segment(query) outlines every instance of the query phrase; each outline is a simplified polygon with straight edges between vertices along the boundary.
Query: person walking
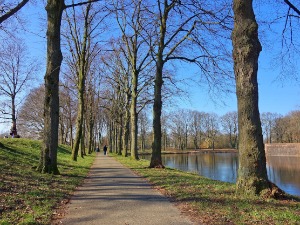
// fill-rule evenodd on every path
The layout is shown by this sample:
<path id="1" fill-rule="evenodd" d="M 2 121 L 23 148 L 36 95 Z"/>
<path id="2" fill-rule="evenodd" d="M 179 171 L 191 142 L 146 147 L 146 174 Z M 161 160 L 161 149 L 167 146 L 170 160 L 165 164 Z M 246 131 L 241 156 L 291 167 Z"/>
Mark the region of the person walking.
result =
<path id="1" fill-rule="evenodd" d="M 103 148 L 104 154 L 105 156 L 107 151 L 107 146 L 105 144 Z"/>

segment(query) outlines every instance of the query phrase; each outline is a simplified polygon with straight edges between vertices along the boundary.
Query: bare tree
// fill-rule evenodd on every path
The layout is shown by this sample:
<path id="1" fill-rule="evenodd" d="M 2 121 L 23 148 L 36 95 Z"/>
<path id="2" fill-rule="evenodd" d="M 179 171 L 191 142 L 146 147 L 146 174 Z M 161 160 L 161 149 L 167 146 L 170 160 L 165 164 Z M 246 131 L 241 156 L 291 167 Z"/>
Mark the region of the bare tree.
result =
<path id="1" fill-rule="evenodd" d="M 86 90 L 86 81 L 91 69 L 92 64 L 100 50 L 97 41 L 94 41 L 98 35 L 99 26 L 104 19 L 99 17 L 101 10 L 94 10 L 90 1 L 88 3 L 80 7 L 72 7 L 71 12 L 66 12 L 66 20 L 68 24 L 64 36 L 68 44 L 70 55 L 67 59 L 67 63 L 75 77 L 78 95 L 78 108 L 76 124 L 76 133 L 74 143 L 72 150 L 72 159 L 76 161 L 80 145 L 80 141 L 82 138 L 84 126 L 84 116 L 86 108 L 85 104 Z"/>
<path id="2" fill-rule="evenodd" d="M 276 122 L 276 121 L 280 116 L 280 115 L 276 113 L 266 112 L 261 114 L 261 120 L 263 132 L 266 136 L 265 139 L 267 143 L 272 143 L 273 138 L 273 134 Z"/>
<path id="3" fill-rule="evenodd" d="M 285 142 L 285 136 L 288 129 L 288 127 L 287 118 L 280 116 L 275 120 L 274 131 L 274 141 L 278 143 L 282 143 Z"/>
<path id="4" fill-rule="evenodd" d="M 165 111 L 164 113 L 163 111 L 161 119 L 162 133 L 162 140 L 163 150 L 166 150 L 168 146 L 170 143 L 170 128 L 169 130 L 170 126 L 170 118 L 169 113 L 168 115 Z"/>
<path id="5" fill-rule="evenodd" d="M 223 79 L 222 82 L 218 82 L 218 78 L 229 75 L 223 67 L 223 62 L 228 60 L 228 55 L 224 42 L 220 41 L 223 31 L 227 30 L 226 23 L 229 16 L 229 9 L 227 4 L 208 4 L 204 1 L 184 1 L 174 0 L 170 1 L 164 0 L 157 0 L 155 5 L 152 6 L 156 30 L 149 30 L 149 41 L 153 49 L 153 56 L 156 66 L 154 92 L 153 117 L 153 132 L 154 130 L 150 167 L 163 167 L 161 159 L 161 136 L 162 138 L 161 125 L 162 97 L 163 76 L 166 63 L 172 60 L 181 60 L 190 63 L 194 63 L 198 65 L 202 73 L 208 80 L 213 81 L 215 86 L 224 85 L 224 80 L 228 81 L 228 79 Z M 207 42 L 208 38 L 213 38 L 215 42 Z"/>
<path id="6" fill-rule="evenodd" d="M 174 138 L 176 148 L 182 150 L 186 148 L 185 143 L 185 126 L 186 126 L 183 113 L 185 111 L 181 110 L 181 111 L 179 110 L 170 114 L 171 118 L 170 124 L 171 132 L 171 133 Z"/>
<path id="7" fill-rule="evenodd" d="M 84 20 L 83 30 L 81 34 L 78 22 L 78 18 L 76 16 L 76 12 L 74 6 L 71 17 L 68 13 L 66 13 L 67 19 L 69 26 L 69 31 L 70 37 L 68 40 L 69 47 L 72 54 L 72 61 L 75 72 L 77 78 L 78 98 L 78 110 L 77 115 L 76 128 L 75 143 L 72 149 L 72 159 L 77 162 L 77 158 L 80 145 L 80 141 L 83 133 L 84 109 L 85 84 L 90 62 L 88 61 L 90 57 L 89 53 L 90 41 L 91 20 L 90 18 L 91 2 L 85 8 L 82 16 Z"/>
<path id="8" fill-rule="evenodd" d="M 286 123 L 287 121 L 288 125 L 287 132 L 286 131 L 287 137 L 285 138 L 289 141 L 287 142 L 292 142 L 296 143 L 300 142 L 300 127 L 299 129 L 300 121 L 300 111 L 298 110 L 294 111 L 292 111 L 286 116 L 287 118 Z"/>
<path id="9" fill-rule="evenodd" d="M 25 98 L 24 102 L 20 108 L 19 115 L 19 130 L 22 134 L 22 138 L 23 137 L 38 139 L 42 139 L 43 137 L 44 122 L 43 113 L 43 100 L 45 93 L 45 89 L 43 85 L 31 90 L 30 94 Z M 66 85 L 63 85 L 60 92 L 60 110 L 59 129 L 60 143 L 65 144 L 72 144 L 72 135 L 74 123 L 75 119 L 74 118 L 75 112 L 74 101 L 70 95 L 70 92 Z"/>
<path id="10" fill-rule="evenodd" d="M 100 79 L 96 79 L 98 78 L 96 65 L 94 65 L 95 67 L 91 71 L 88 78 L 87 79 L 87 90 L 85 100 L 86 98 L 86 119 L 87 133 L 88 139 L 87 137 L 88 143 L 88 152 L 90 155 L 95 147 L 94 145 L 95 141 L 94 142 L 95 137 L 94 133 L 95 133 L 97 115 L 100 107 L 99 100 L 100 100 L 97 95 L 99 89 L 100 83 Z"/>
<path id="11" fill-rule="evenodd" d="M 69 5 L 65 5 L 65 0 L 47 0 L 46 10 L 47 12 L 47 66 L 45 76 L 44 78 L 45 82 L 44 116 L 44 137 L 40 160 L 37 170 L 43 173 L 48 173 L 59 174 L 59 171 L 57 167 L 57 158 L 58 136 L 59 112 L 59 76 L 61 64 L 63 59 L 61 49 L 61 23 L 63 11 L 67 8 L 87 3 L 85 2 Z"/>
<path id="12" fill-rule="evenodd" d="M 140 81 L 141 80 L 140 75 L 151 62 L 150 57 L 150 47 L 144 39 L 145 31 L 149 27 L 149 22 L 145 20 L 146 16 L 144 15 L 147 11 L 146 9 L 147 5 L 142 0 L 126 1 L 116 1 L 115 9 L 117 22 L 119 26 L 121 32 L 122 38 L 122 44 L 120 47 L 130 67 L 131 77 L 131 93 L 130 114 L 131 146 L 131 157 L 138 160 L 137 146 L 138 140 L 137 136 L 138 132 L 138 114 L 137 103 L 139 95 L 141 90 L 138 89 Z"/>
<path id="13" fill-rule="evenodd" d="M 208 147 L 213 149 L 212 150 L 216 149 L 215 148 L 215 143 L 217 135 L 219 132 L 219 118 L 217 114 L 213 113 L 205 113 L 204 115 L 204 119 L 203 130 L 205 134 L 206 142 L 208 143 Z"/>
<path id="14" fill-rule="evenodd" d="M 2 103 L 2 107 L 0 110 L 0 118 L 7 120 L 8 118 L 12 123 L 10 131 L 10 134 L 14 137 L 18 135 L 17 128 L 17 108 L 21 101 L 22 94 L 26 94 L 25 93 L 33 78 L 34 73 L 37 72 L 38 68 L 37 63 L 29 58 L 27 55 L 28 54 L 25 47 L 24 48 L 24 44 L 21 40 L 18 42 L 12 42 L 7 45 L 3 45 L 2 48 L 3 48 L 0 55 L 0 95 L 4 97 L 4 101 Z"/>
<path id="15" fill-rule="evenodd" d="M 237 144 L 238 128 L 238 117 L 237 112 L 233 111 L 235 112 L 229 112 L 224 115 L 220 118 L 221 120 L 221 124 L 225 133 L 229 135 L 229 140 L 230 148 L 237 148 Z"/>
<path id="16" fill-rule="evenodd" d="M 140 131 L 140 148 L 143 152 L 146 148 L 146 142 L 147 134 L 149 131 L 149 124 L 150 126 L 149 120 L 147 116 L 147 113 L 143 111 L 141 111 L 138 118 L 139 125 Z"/>
<path id="17" fill-rule="evenodd" d="M 72 81 L 67 77 L 63 77 L 60 87 L 60 116 L 60 123 L 59 127 L 60 133 L 60 139 L 61 143 L 68 144 L 72 147 L 73 147 L 73 135 L 74 131 L 77 112 L 77 97 L 75 88 Z"/>
<path id="18" fill-rule="evenodd" d="M 288 115 L 282 116 L 278 115 L 278 114 L 270 121 L 266 120 L 264 127 L 266 126 L 267 127 L 263 129 L 268 129 L 268 133 L 272 133 L 272 142 L 281 143 L 288 143 L 299 142 L 300 138 L 300 132 L 299 128 L 300 120 L 300 115 L 299 111 L 295 110 L 297 111 L 292 111 L 287 114 Z M 269 123 L 271 126 L 271 131 L 269 131 L 269 126 L 268 128 Z"/>
<path id="19" fill-rule="evenodd" d="M 192 136 L 194 148 L 197 149 L 201 148 L 201 139 L 203 130 L 205 114 L 204 112 L 200 112 L 193 110 L 195 111 L 190 111 L 190 113 L 189 113 L 191 118 L 190 123 L 190 135 Z"/>
<path id="20" fill-rule="evenodd" d="M 39 87 L 32 90 L 31 91 L 24 101 L 24 102 L 20 108 L 18 122 L 19 120 L 19 131 L 22 135 L 22 137 L 42 140 L 43 136 L 44 121 L 43 114 L 43 99 L 45 91 L 44 92 L 44 87 L 43 85 Z"/>
<path id="21" fill-rule="evenodd" d="M 106 89 L 108 89 L 106 93 L 103 97 L 107 100 L 106 108 L 109 112 L 111 121 L 111 125 L 119 126 L 118 130 L 122 130 L 121 135 L 123 139 L 118 141 L 122 144 L 118 146 L 114 146 L 114 148 L 117 147 L 120 149 L 114 149 L 121 154 L 127 158 L 129 147 L 130 106 L 131 96 L 131 75 L 129 62 L 126 57 L 125 58 L 123 52 L 120 48 L 122 41 L 118 40 L 114 40 L 111 47 L 113 51 L 105 55 L 102 60 L 105 67 L 103 70 L 106 78 L 105 82 L 107 85 Z M 115 138 L 113 135 L 111 135 L 111 138 Z M 115 128 L 111 127 L 111 131 Z"/>
<path id="22" fill-rule="evenodd" d="M 62 56 L 60 42 L 60 31 L 62 14 L 65 7 L 64 0 L 48 0 L 46 8 L 48 25 L 47 26 L 47 65 L 45 77 L 45 88 L 44 111 L 44 137 L 40 161 L 37 170 L 43 173 L 47 173 L 60 174 L 57 166 L 57 158 L 58 136 L 59 112 L 59 76 L 61 63 L 63 58 Z"/>

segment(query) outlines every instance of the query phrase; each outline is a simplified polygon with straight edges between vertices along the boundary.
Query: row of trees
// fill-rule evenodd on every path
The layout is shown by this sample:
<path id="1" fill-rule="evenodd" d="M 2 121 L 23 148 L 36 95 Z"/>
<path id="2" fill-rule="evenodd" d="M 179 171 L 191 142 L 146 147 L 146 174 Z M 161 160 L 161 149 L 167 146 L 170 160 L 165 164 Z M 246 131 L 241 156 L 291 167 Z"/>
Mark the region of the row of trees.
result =
<path id="1" fill-rule="evenodd" d="M 297 110 L 289 112 L 285 117 L 276 113 L 272 113 L 268 112 L 266 113 L 262 113 L 261 117 L 262 123 L 262 127 L 265 140 L 265 143 L 299 143 L 300 141 L 300 133 L 299 126 L 300 112 Z"/>
<path id="2" fill-rule="evenodd" d="M 178 110 L 163 116 L 163 136 L 166 135 L 167 142 L 164 142 L 164 147 L 173 147 L 178 149 L 219 148 L 238 148 L 238 123 L 237 112 L 229 112 L 224 115 L 220 116 L 214 113 L 210 113 L 188 110 Z M 262 124 L 262 131 L 264 139 L 264 143 L 298 143 L 300 140 L 300 131 L 299 127 L 300 115 L 300 111 L 293 111 L 284 116 L 277 113 L 266 112 L 260 115 Z"/>
<path id="3" fill-rule="evenodd" d="M 65 37 L 70 54 L 67 58 L 67 73 L 71 76 L 67 80 L 76 87 L 77 96 L 76 131 L 73 146 L 72 157 L 75 161 L 78 154 L 79 145 L 84 146 L 85 140 L 85 126 L 90 131 L 90 146 L 95 136 L 93 130 L 99 107 L 95 102 L 99 101 L 101 108 L 105 108 L 109 123 L 107 131 L 112 148 L 125 155 L 130 145 L 131 157 L 138 159 L 137 151 L 138 115 L 149 102 L 153 103 L 153 133 L 151 167 L 163 167 L 161 159 L 162 134 L 162 101 L 166 93 L 170 94 L 166 81 L 174 82 L 173 75 L 167 68 L 172 61 L 180 61 L 197 65 L 200 73 L 209 84 L 223 88 L 228 86 L 226 81 L 232 81 L 230 49 L 230 32 L 232 32 L 234 70 L 238 103 L 239 151 L 239 174 L 237 182 L 237 190 L 244 193 L 257 194 L 270 189 L 266 171 L 266 166 L 260 117 L 258 109 L 258 86 L 257 81 L 258 57 L 261 50 L 261 45 L 258 39 L 258 29 L 251 0 L 233 0 L 234 21 L 231 15 L 231 5 L 226 1 L 211 2 L 166 0 L 160 1 L 114 1 L 97 3 L 93 1 L 65 4 L 65 0 L 48 0 L 46 8 L 47 14 L 47 67 L 45 77 L 45 91 L 43 109 L 43 145 L 38 171 L 58 174 L 57 159 L 58 130 L 60 121 L 59 80 L 62 65 L 61 36 L 61 24 L 64 11 L 69 30 Z M 98 24 L 103 24 L 106 18 L 110 18 L 110 24 L 117 24 L 118 30 L 113 36 L 112 55 L 103 57 L 101 74 L 111 71 L 105 78 L 103 91 L 107 93 L 103 97 L 93 81 L 89 87 L 86 81 L 89 76 L 99 80 L 99 57 L 101 49 L 95 33 Z M 72 136 L 72 129 L 61 128 L 61 135 L 67 133 Z M 211 125 L 210 138 L 216 137 L 216 128 Z M 99 8 L 103 9 L 100 17 L 96 17 Z M 180 139 L 179 146 L 185 145 Z"/>
<path id="4" fill-rule="evenodd" d="M 171 112 L 164 112 L 162 116 L 162 148 L 165 150 L 169 148 L 181 149 L 222 148 L 238 148 L 238 123 L 237 112 L 229 112 L 224 115 L 220 116 L 214 113 L 202 112 L 194 110 L 179 109 Z M 122 149 L 130 149 L 128 146 L 130 137 L 129 132 L 130 126 L 127 127 L 127 131 L 120 134 L 120 138 L 113 142 L 114 132 L 115 132 L 111 118 L 115 117 L 120 119 L 120 114 L 125 118 L 127 112 L 119 112 L 119 108 L 112 114 L 113 108 L 106 99 L 107 97 L 101 96 L 94 89 L 91 93 L 91 87 L 89 87 L 86 98 L 86 108 L 85 106 L 86 117 L 83 128 L 85 140 L 82 142 L 81 151 L 82 155 L 86 154 L 83 149 L 87 148 L 90 154 L 97 145 L 106 144 L 110 145 L 112 151 L 119 153 L 127 154 L 127 151 L 122 152 Z M 261 114 L 262 128 L 265 143 L 295 143 L 300 141 L 300 132 L 299 127 L 300 115 L 300 111 L 293 111 L 284 116 L 276 113 L 267 112 Z M 33 90 L 26 99 L 20 110 L 19 125 L 19 129 L 24 137 L 38 139 L 42 139 L 43 135 L 43 106 L 42 101 L 44 94 L 44 88 L 42 86 Z M 62 144 L 70 144 L 73 148 L 76 128 L 77 106 L 77 100 L 74 94 L 75 90 L 71 90 L 71 86 L 62 85 L 60 99 L 59 142 Z M 137 144 L 140 151 L 151 148 L 152 137 L 151 120 L 148 108 L 146 108 L 139 113 L 138 119 Z M 123 105 L 122 101 L 116 104 Z M 126 147 L 121 146 L 118 145 L 125 145 Z"/>

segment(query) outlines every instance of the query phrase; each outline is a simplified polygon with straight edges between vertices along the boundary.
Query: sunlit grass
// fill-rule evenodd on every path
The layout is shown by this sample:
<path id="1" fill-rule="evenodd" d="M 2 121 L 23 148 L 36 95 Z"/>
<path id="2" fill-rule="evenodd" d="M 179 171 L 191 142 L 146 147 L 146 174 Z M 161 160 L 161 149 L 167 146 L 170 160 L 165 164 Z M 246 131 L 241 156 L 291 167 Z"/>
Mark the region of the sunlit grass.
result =
<path id="1" fill-rule="evenodd" d="M 0 224 L 50 224 L 50 220 L 56 206 L 72 192 L 76 186 L 80 184 L 86 176 L 94 159 L 94 155 L 87 156 L 83 159 L 79 158 L 77 162 L 71 161 L 71 149 L 67 146 L 60 146 L 58 150 L 58 165 L 61 175 L 55 176 L 47 174 L 40 174 L 34 169 L 37 165 L 39 160 L 41 142 L 24 139 L 0 139 L 0 166 L 1 170 L 0 177 Z"/>
<path id="2" fill-rule="evenodd" d="M 181 205 L 182 209 L 190 214 L 197 223 L 208 224 L 300 224 L 300 204 L 296 197 L 287 200 L 263 199 L 256 197 L 249 197 L 237 196 L 235 193 L 235 185 L 230 183 L 212 180 L 198 175 L 198 174 L 186 172 L 168 168 L 164 169 L 148 169 L 149 161 L 145 160 L 141 160 L 137 161 L 119 156 L 114 156 L 117 160 L 148 180 L 158 189 L 160 189 L 174 200 Z"/>

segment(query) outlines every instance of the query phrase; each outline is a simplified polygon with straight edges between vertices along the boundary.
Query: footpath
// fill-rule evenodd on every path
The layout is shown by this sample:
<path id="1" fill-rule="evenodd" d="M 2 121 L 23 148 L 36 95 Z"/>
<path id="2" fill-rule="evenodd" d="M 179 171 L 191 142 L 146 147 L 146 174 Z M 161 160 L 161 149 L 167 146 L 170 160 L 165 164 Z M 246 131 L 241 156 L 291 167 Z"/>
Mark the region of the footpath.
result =
<path id="1" fill-rule="evenodd" d="M 125 167 L 113 158 L 108 156 L 104 156 L 102 151 L 97 156 L 88 176 L 83 185 L 78 188 L 67 205 L 65 216 L 60 221 L 56 221 L 56 224 L 75 225 L 189 225 L 194 224 L 185 216 L 164 196 L 156 190 L 152 188 L 150 184 L 135 174 L 129 169 Z"/>

